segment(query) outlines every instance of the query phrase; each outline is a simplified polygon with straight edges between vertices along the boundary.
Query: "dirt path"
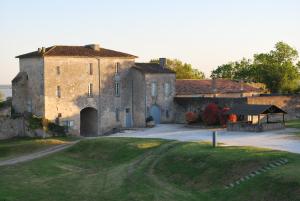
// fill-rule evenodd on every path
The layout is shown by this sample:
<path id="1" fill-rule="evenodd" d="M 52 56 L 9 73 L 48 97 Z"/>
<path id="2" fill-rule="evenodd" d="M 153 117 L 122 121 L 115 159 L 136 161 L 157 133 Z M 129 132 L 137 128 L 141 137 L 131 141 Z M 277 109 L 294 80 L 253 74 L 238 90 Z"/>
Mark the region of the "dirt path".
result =
<path id="1" fill-rule="evenodd" d="M 79 141 L 68 142 L 68 143 L 55 146 L 48 148 L 44 150 L 21 156 L 6 160 L 0 161 L 0 166 L 13 165 L 15 164 L 24 162 L 33 160 L 47 155 L 61 151 L 72 146 L 78 142 L 80 141 L 78 140 Z"/>

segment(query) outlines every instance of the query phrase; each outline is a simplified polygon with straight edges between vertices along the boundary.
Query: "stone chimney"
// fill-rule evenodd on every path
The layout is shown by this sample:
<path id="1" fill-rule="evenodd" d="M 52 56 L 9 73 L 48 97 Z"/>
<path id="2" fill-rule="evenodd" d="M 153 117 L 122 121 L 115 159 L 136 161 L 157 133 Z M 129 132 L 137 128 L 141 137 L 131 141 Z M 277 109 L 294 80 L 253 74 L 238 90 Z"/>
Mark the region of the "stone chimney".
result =
<path id="1" fill-rule="evenodd" d="M 96 51 L 100 51 L 101 47 L 100 49 L 100 44 L 88 44 L 90 45 L 86 45 L 86 47 L 90 48 Z"/>
<path id="2" fill-rule="evenodd" d="M 165 58 L 159 58 L 159 63 L 161 67 L 165 68 L 166 66 L 167 59 Z"/>

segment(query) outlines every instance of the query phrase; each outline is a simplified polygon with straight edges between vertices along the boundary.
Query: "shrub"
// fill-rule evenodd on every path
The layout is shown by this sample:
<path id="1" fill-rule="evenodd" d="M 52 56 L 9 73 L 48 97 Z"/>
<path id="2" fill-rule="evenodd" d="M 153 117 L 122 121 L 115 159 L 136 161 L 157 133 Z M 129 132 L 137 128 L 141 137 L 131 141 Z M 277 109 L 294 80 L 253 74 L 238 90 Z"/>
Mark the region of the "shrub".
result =
<path id="1" fill-rule="evenodd" d="M 217 105 L 213 103 L 209 104 L 208 104 L 205 109 L 203 113 L 202 119 L 205 124 L 208 125 L 217 125 L 219 122 L 219 115 L 220 111 Z"/>
<path id="2" fill-rule="evenodd" d="M 150 116 L 146 118 L 146 123 L 147 123 L 154 120 L 152 116 Z"/>
<path id="3" fill-rule="evenodd" d="M 228 121 L 230 122 L 234 122 L 232 123 L 237 122 L 237 115 L 233 114 L 230 114 L 228 117 Z"/>
<path id="4" fill-rule="evenodd" d="M 38 117 L 34 116 L 30 116 L 29 119 L 29 128 L 33 130 L 37 129 L 42 128 L 42 119 Z"/>
<path id="5" fill-rule="evenodd" d="M 66 136 L 66 128 L 63 126 L 61 126 L 51 122 L 48 122 L 48 130 L 52 132 L 54 136 Z"/>
<path id="6" fill-rule="evenodd" d="M 225 113 L 231 109 L 227 107 L 224 107 L 220 112 L 220 117 L 219 115 L 220 119 L 220 123 L 224 128 L 226 126 L 227 122 L 229 119 L 228 120 L 229 117 L 230 116 Z"/>
<path id="7" fill-rule="evenodd" d="M 185 114 L 186 122 L 189 124 L 197 122 L 198 118 L 198 114 L 194 112 L 188 112 Z"/>

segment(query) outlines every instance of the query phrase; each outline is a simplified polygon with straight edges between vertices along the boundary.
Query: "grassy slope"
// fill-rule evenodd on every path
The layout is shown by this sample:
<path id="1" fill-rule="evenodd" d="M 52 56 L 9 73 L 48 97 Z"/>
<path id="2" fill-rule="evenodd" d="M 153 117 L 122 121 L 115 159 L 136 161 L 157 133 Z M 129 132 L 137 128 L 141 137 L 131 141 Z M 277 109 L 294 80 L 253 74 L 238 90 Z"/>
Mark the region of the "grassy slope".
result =
<path id="1" fill-rule="evenodd" d="M 293 128 L 300 129 L 300 119 L 295 119 L 297 120 L 290 120 L 286 122 L 286 127 L 291 128 Z M 297 135 L 300 136 L 300 130 L 294 133 Z"/>
<path id="2" fill-rule="evenodd" d="M 22 155 L 27 154 L 41 150 L 57 145 L 61 144 L 66 143 L 66 141 L 72 140 L 72 138 L 66 138 L 40 139 L 22 138 L 24 139 L 17 138 L 13 138 L 15 139 L 1 140 L 0 143 L 0 160 L 3 160 Z"/>
<path id="3" fill-rule="evenodd" d="M 186 143 L 148 139 L 104 138 L 94 140 L 83 141 L 67 150 L 41 159 L 13 166 L 0 167 L 0 200 L 10 201 L 17 200 L 36 201 L 60 200 L 85 201 L 99 200 L 107 201 L 111 200 L 130 201 L 170 200 L 174 201 L 195 200 L 249 200 L 253 201 L 258 200 L 278 201 L 287 200 L 295 201 L 300 199 L 300 159 L 299 155 L 283 152 L 249 148 L 226 147 L 213 149 L 209 145 L 196 143 Z M 273 160 L 282 157 L 290 159 L 290 164 L 272 170 L 256 177 L 231 190 L 225 190 L 222 186 Z"/>

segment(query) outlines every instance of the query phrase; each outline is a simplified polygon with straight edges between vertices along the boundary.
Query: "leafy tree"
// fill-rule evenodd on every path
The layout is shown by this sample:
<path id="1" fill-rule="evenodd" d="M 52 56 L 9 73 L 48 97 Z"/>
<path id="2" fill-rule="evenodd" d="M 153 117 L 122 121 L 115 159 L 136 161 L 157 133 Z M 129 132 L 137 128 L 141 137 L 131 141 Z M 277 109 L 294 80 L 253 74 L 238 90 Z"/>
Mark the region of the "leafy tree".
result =
<path id="1" fill-rule="evenodd" d="M 179 79 L 204 79 L 205 77 L 204 73 L 202 72 L 197 69 L 193 68 L 191 64 L 185 63 L 177 59 L 167 59 L 167 67 L 172 70 L 176 72 L 176 78 Z M 153 59 L 149 61 L 152 63 L 159 63 L 159 59 Z"/>
<path id="2" fill-rule="evenodd" d="M 299 72 L 300 68 L 300 62 L 295 64 L 298 57 L 298 51 L 282 41 L 275 44 L 275 49 L 267 53 L 255 54 L 253 62 L 244 58 L 240 61 L 235 62 L 231 62 L 220 66 L 212 72 L 211 77 L 214 78 L 222 78 L 238 80 L 243 80 L 247 82 L 260 82 L 266 84 L 267 88 L 273 92 L 296 92 L 299 88 L 299 82 L 300 76 Z"/>
<path id="3" fill-rule="evenodd" d="M 4 96 L 2 92 L 0 92 L 0 102 L 2 102 L 4 98 Z"/>
<path id="4" fill-rule="evenodd" d="M 278 42 L 275 46 L 275 50 L 273 50 L 268 53 L 263 53 L 254 55 L 254 67 L 256 70 L 256 81 L 258 81 L 266 84 L 267 87 L 273 92 L 295 92 L 299 87 L 299 80 L 300 76 L 299 71 L 299 67 L 295 63 L 298 57 L 298 52 L 287 44 L 282 42 Z"/>

